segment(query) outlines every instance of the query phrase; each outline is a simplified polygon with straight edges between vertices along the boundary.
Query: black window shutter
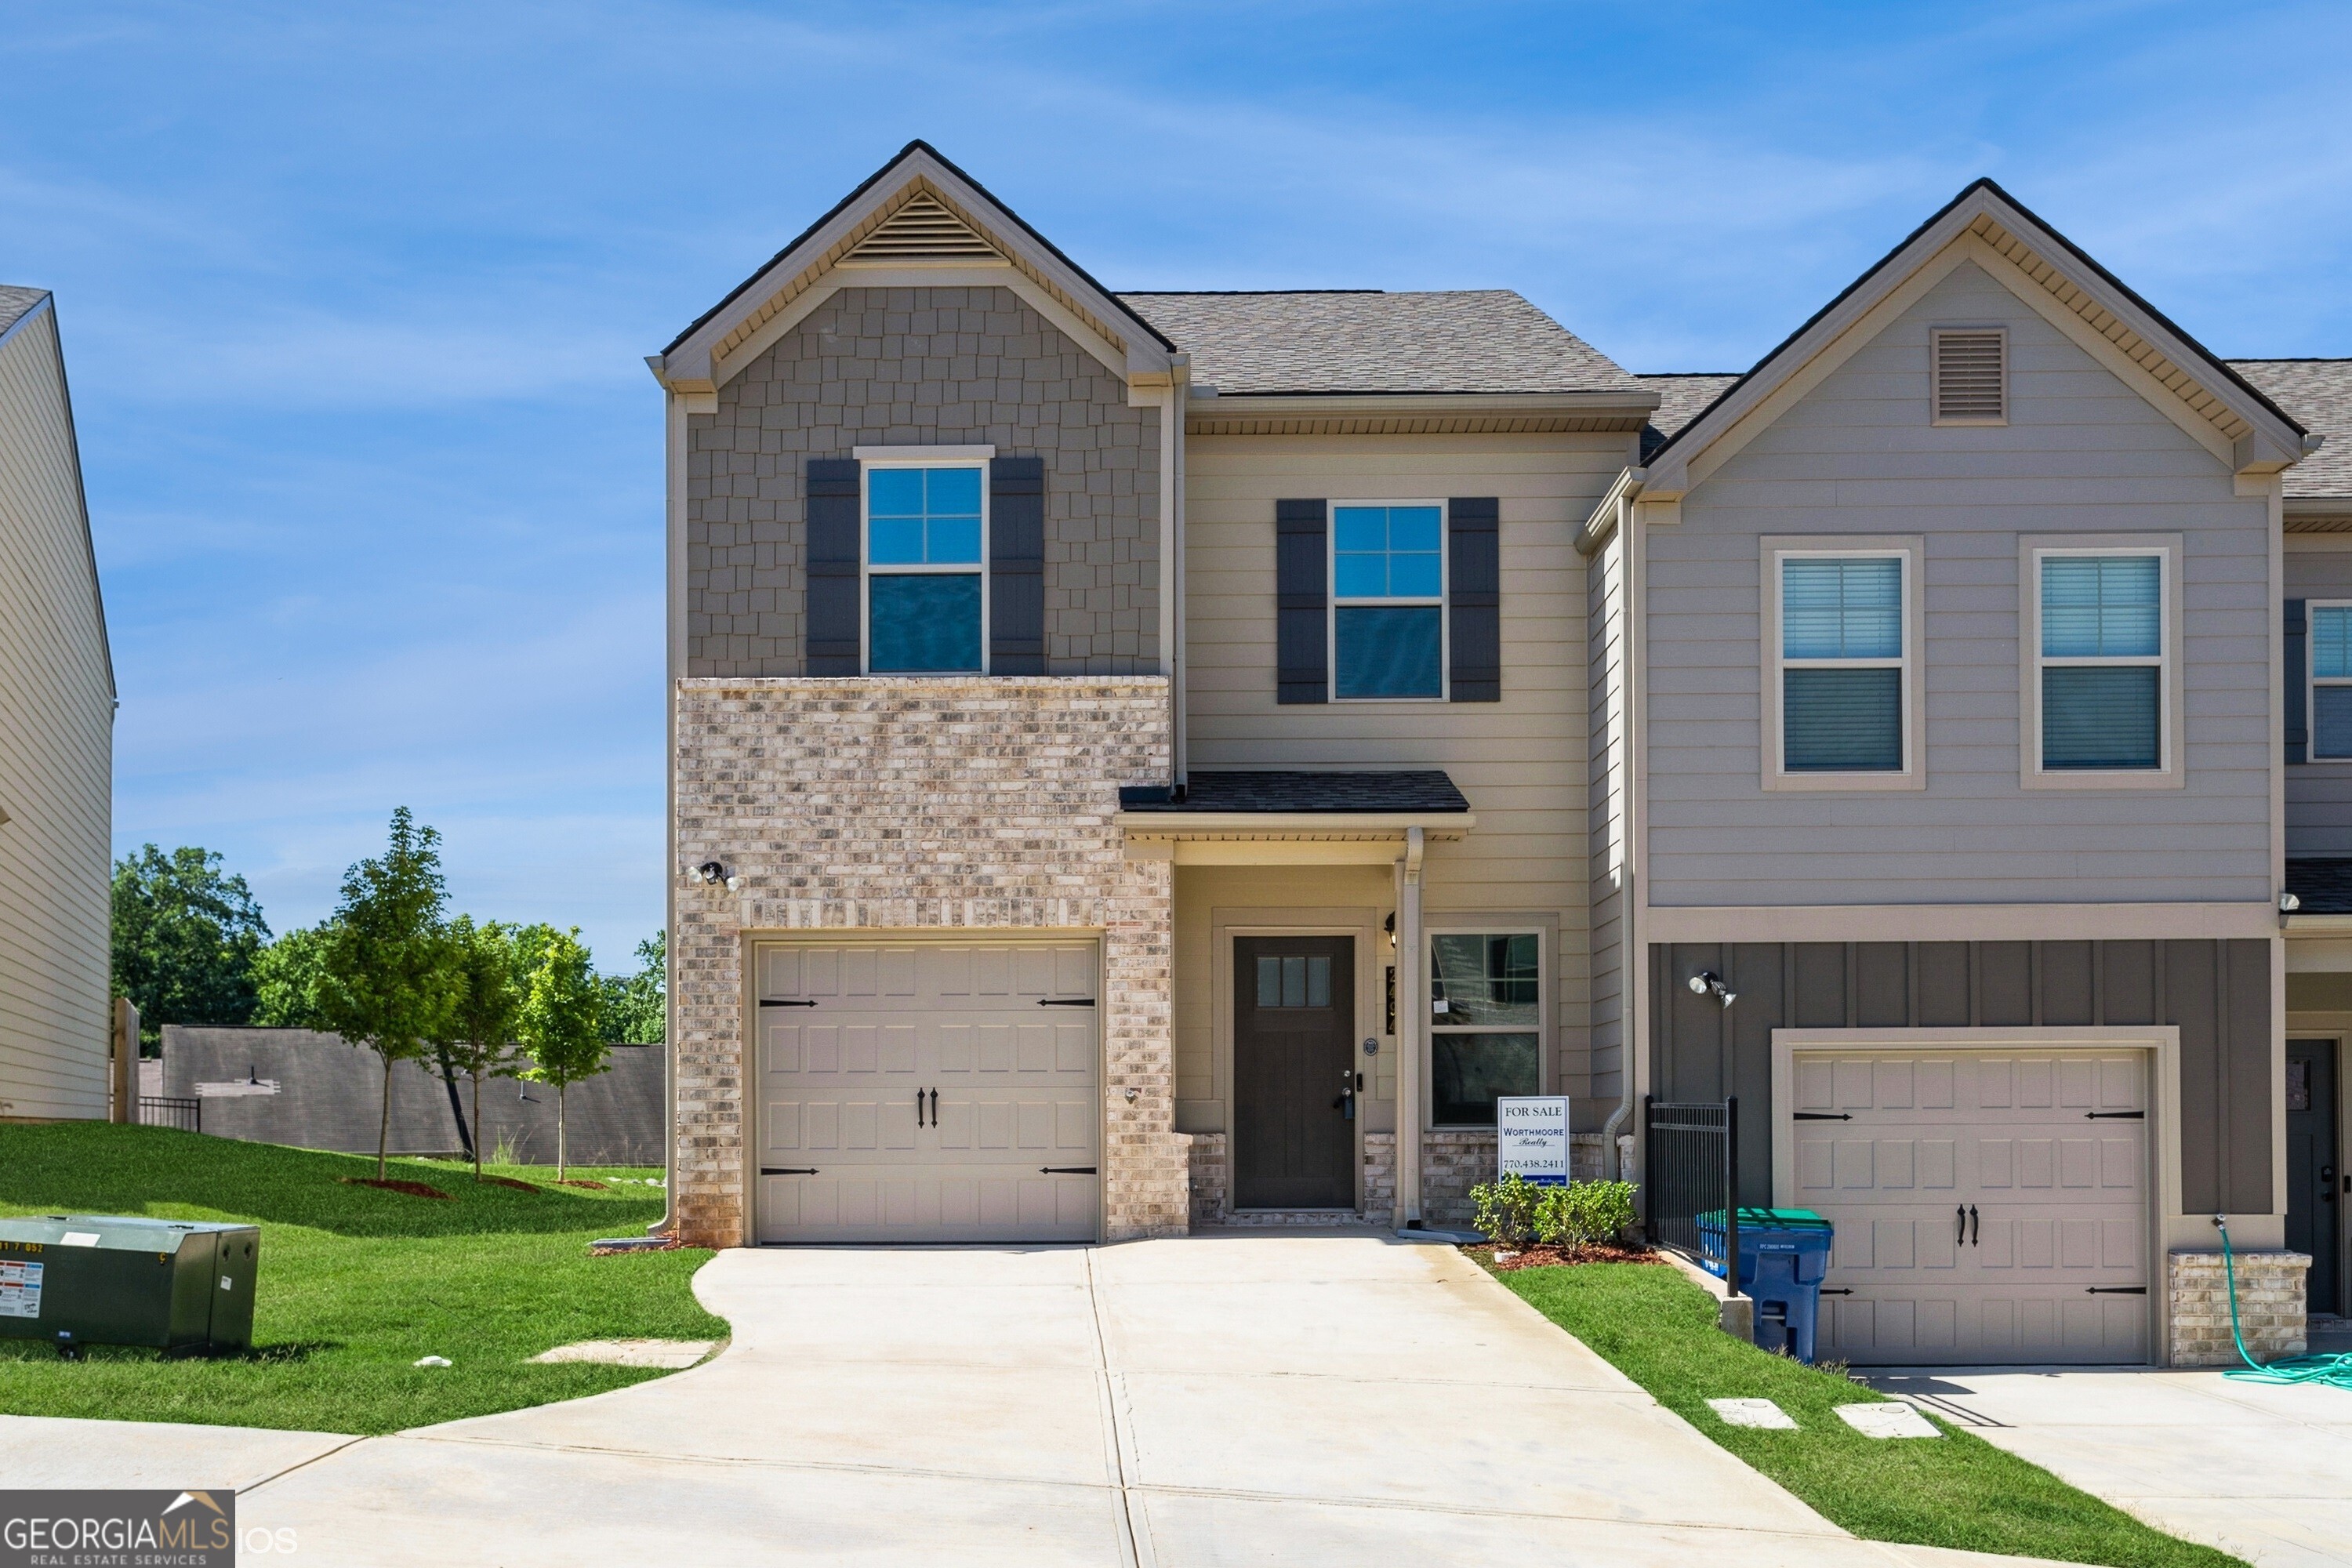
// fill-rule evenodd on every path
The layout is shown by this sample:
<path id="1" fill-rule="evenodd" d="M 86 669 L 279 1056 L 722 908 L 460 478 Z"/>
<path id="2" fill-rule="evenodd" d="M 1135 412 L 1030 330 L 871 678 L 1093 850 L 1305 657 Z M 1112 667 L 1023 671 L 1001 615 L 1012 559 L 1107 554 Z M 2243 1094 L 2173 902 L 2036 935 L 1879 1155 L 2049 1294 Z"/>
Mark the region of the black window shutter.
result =
<path id="1" fill-rule="evenodd" d="M 1328 701 L 1327 502 L 1322 500 L 1279 500 L 1276 503 L 1277 556 L 1277 701 L 1282 704 L 1318 704 Z"/>
<path id="2" fill-rule="evenodd" d="M 806 535 L 805 670 L 814 677 L 862 674 L 860 584 L 861 568 L 860 465 L 856 459 L 810 458 L 806 465 Z"/>
<path id="3" fill-rule="evenodd" d="M 1496 702 L 1500 700 L 1498 498 L 1455 498 L 1449 500 L 1447 511 L 1448 584 L 1447 615 L 1450 654 L 1450 700 L 1457 702 Z"/>
<path id="4" fill-rule="evenodd" d="M 2308 761 L 2309 736 L 2307 727 L 2307 632 L 2306 600 L 2290 599 L 2284 601 L 2284 760 L 2290 763 L 2303 763 Z"/>
<path id="5" fill-rule="evenodd" d="M 1045 675 L 1045 609 L 1043 585 L 1045 486 L 1042 457 L 993 458 L 990 465 L 990 536 L 988 548 L 990 626 L 988 671 L 994 675 Z"/>

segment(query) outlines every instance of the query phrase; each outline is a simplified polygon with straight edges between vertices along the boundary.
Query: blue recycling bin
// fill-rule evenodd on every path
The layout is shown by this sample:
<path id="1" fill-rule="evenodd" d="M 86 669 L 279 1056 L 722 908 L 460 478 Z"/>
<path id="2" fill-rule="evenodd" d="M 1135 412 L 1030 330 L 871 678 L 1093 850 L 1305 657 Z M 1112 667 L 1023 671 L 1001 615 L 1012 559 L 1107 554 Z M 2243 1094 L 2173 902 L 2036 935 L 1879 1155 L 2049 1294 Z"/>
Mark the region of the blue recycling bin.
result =
<path id="1" fill-rule="evenodd" d="M 1785 1351 L 1807 1364 L 1814 1363 L 1820 1289 L 1827 1270 L 1833 1236 L 1832 1224 L 1811 1210 L 1743 1207 L 1738 1210 L 1738 1288 L 1754 1301 L 1754 1342 L 1769 1351 Z M 1696 1216 L 1704 1259 L 1712 1273 L 1724 1275 L 1727 1243 L 1724 1212 L 1719 1210 Z"/>

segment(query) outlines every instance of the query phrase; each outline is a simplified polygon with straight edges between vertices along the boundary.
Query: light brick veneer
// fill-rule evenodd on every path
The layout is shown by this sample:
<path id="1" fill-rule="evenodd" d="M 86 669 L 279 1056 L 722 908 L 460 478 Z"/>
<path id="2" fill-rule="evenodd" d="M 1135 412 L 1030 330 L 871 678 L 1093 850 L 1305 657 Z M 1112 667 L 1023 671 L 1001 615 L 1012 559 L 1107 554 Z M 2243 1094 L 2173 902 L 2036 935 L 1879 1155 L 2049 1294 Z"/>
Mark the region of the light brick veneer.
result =
<path id="1" fill-rule="evenodd" d="M 1173 1131 L 1171 981 L 1173 873 L 1169 861 L 1127 861 L 1113 818 L 1119 784 L 1165 783 L 1170 759 L 1167 680 L 1155 677 L 1046 679 L 884 677 L 681 679 L 677 689 L 675 875 L 715 858 L 741 879 L 737 892 L 691 883 L 681 890 L 672 945 L 676 993 L 677 1208 L 682 1237 L 695 1245 L 739 1245 L 747 1223 L 743 960 L 747 932 L 814 929 L 1086 929 L 1101 932 L 1105 956 L 1104 1195 L 1107 1234 L 1114 1239 L 1186 1231 L 1189 1141 Z"/>
<path id="2" fill-rule="evenodd" d="M 2281 1249 L 2235 1252 L 2234 1262 L 2240 1330 L 2249 1352 L 2260 1362 L 2306 1353 L 2305 1276 L 2311 1263 L 2310 1256 Z M 2171 1327 L 2171 1364 L 2178 1366 L 2236 1365 L 2240 1360 L 2231 1331 L 2229 1283 L 2221 1252 L 2176 1251 L 2169 1254 L 2168 1305 Z"/>
<path id="3" fill-rule="evenodd" d="M 1475 1208 L 1469 1188 L 1496 1180 L 1496 1133 L 1484 1130 L 1431 1131 L 1423 1135 L 1423 1211 L 1424 1224 L 1439 1227 L 1468 1228 L 1472 1224 Z M 1395 1134 L 1369 1132 L 1365 1139 L 1367 1218 L 1381 1224 L 1392 1223 L 1395 1196 Z M 1603 1176 L 1605 1141 L 1599 1133 L 1570 1133 L 1570 1172 L 1572 1181 L 1598 1180 Z"/>

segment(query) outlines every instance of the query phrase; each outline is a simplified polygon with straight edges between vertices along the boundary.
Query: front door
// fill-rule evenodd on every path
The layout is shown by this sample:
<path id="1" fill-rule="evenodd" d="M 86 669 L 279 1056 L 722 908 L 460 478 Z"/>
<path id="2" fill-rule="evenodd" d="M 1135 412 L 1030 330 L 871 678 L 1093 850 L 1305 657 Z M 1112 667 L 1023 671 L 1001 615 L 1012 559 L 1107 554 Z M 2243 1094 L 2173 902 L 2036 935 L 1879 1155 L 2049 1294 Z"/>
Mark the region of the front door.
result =
<path id="1" fill-rule="evenodd" d="M 2307 1253 L 2313 1259 L 2307 1277 L 2307 1310 L 2332 1315 L 2340 1311 L 2340 1247 L 2343 1183 L 2337 1129 L 2337 1065 L 2336 1043 L 2328 1040 L 2294 1040 L 2288 1043 L 2286 1066 L 2287 1212 L 2285 1239 L 2288 1249 Z"/>
<path id="2" fill-rule="evenodd" d="M 1234 1204 L 1238 1208 L 1353 1208 L 1355 1201 L 1354 1066 L 1350 1049 L 1354 1028 L 1353 940 L 1346 937 L 1235 938 Z"/>

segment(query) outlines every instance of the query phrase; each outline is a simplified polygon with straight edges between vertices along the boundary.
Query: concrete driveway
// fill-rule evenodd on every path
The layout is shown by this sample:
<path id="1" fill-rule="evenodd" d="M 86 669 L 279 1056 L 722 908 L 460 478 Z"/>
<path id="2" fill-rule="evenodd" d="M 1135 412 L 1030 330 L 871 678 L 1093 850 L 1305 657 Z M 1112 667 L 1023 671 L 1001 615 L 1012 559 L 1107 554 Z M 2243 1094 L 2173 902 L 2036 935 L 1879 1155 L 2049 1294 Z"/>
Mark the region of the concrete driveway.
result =
<path id="1" fill-rule="evenodd" d="M 2265 1568 L 2337 1568 L 2352 1563 L 2352 1391 L 2330 1387 L 2271 1385 L 2225 1378 L 2220 1371 L 2064 1370 L 1890 1372 L 1871 1376 L 1874 1386 L 1918 1404 L 2169 1533 L 2220 1548 Z"/>
<path id="2" fill-rule="evenodd" d="M 1490 1563 L 1536 1552 L 1548 1563 L 1664 1564 L 1710 1559 L 1810 1567 L 2011 1562 L 1855 1542 L 1699 1435 L 1448 1247 L 1360 1235 L 1231 1235 L 1087 1249 L 726 1252 L 696 1277 L 697 1292 L 736 1327 L 731 1346 L 701 1368 L 602 1396 L 371 1439 L 0 1418 L 0 1463 L 16 1485 L 107 1484 L 127 1466 L 154 1484 L 240 1483 L 240 1524 L 295 1531 L 300 1562 L 366 1564 L 1014 1563 L 1031 1565 Z"/>

